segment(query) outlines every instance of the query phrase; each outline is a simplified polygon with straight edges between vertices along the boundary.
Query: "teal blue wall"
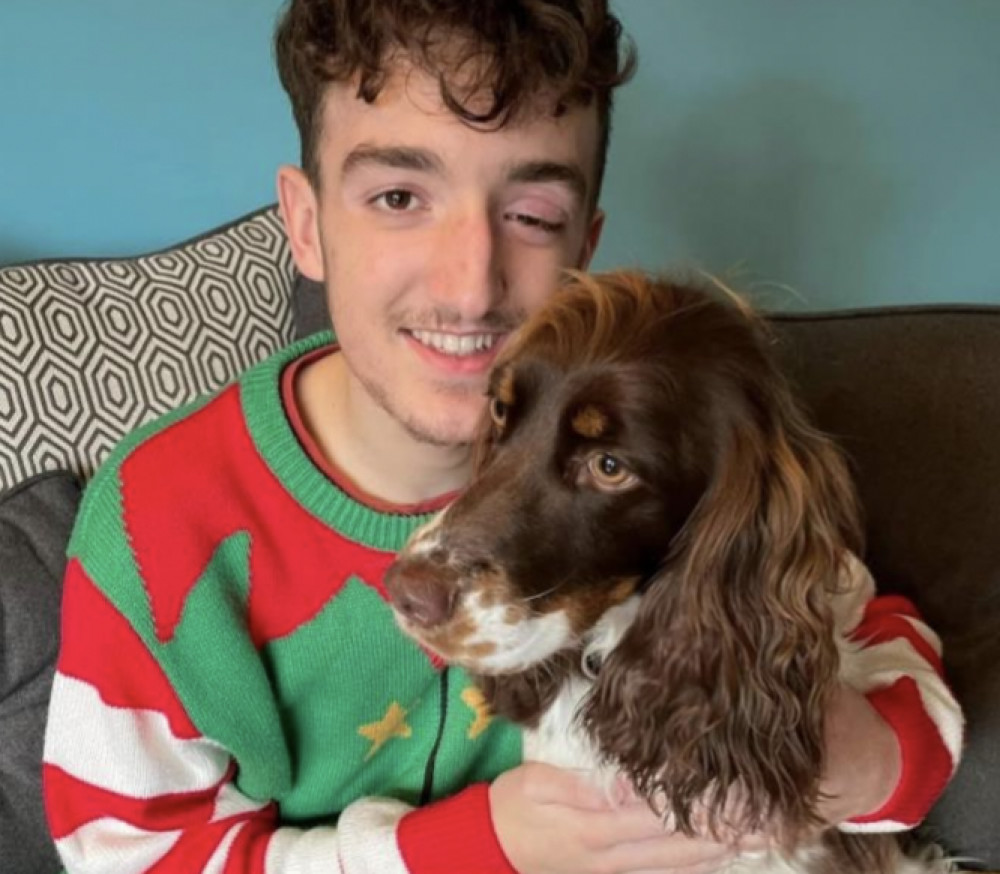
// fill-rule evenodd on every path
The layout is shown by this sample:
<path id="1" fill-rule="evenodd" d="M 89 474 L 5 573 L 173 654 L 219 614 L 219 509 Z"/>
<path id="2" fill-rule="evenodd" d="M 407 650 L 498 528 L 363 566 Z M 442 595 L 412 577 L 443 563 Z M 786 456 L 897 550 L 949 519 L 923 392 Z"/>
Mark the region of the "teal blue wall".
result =
<path id="1" fill-rule="evenodd" d="M 616 6 L 640 47 L 640 74 L 620 96 L 604 201 L 610 219 L 596 266 L 681 264 L 710 270 L 759 293 L 769 305 L 815 308 L 934 301 L 1000 302 L 1000 0 L 617 0 Z M 298 155 L 293 126 L 272 69 L 269 39 L 279 0 L 175 0 L 157 4 L 120 0 L 1 0 L 0 5 L 0 263 L 42 256 L 135 253 L 168 245 L 273 200 L 273 168 Z"/>
<path id="2" fill-rule="evenodd" d="M 270 39 L 280 0 L 0 0 L 0 261 L 72 254 L 125 254 L 163 247 L 274 200 L 274 171 L 280 162 L 297 160 L 297 143 L 289 110 L 273 69 Z"/>
<path id="3" fill-rule="evenodd" d="M 620 102 L 605 205 L 612 219 L 601 264 L 636 262 L 646 266 L 686 260 L 763 291 L 769 303 L 810 308 L 924 301 L 1000 301 L 1000 0 L 619 0 L 618 5 L 639 44 L 642 70 Z"/>

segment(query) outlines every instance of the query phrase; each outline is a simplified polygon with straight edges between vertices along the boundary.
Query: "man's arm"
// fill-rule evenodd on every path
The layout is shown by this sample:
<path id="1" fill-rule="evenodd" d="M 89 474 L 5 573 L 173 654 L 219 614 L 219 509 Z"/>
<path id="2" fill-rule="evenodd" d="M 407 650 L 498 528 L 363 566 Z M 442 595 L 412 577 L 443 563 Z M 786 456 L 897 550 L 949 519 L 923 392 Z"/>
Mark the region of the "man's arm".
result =
<path id="1" fill-rule="evenodd" d="M 849 642 L 842 655 L 841 679 L 844 685 L 831 704 L 827 722 L 827 773 L 822 787 L 829 797 L 823 807 L 824 814 L 844 831 L 898 831 L 917 826 L 940 795 L 959 764 L 964 726 L 961 709 L 944 680 L 940 642 L 907 599 L 896 596 L 875 597 L 872 577 L 862 563 L 853 557 L 849 562 L 843 588 L 836 601 L 838 626 Z"/>
<path id="2" fill-rule="evenodd" d="M 349 804 L 335 826 L 295 827 L 283 825 L 275 802 L 250 798 L 236 784 L 235 761 L 228 751 L 199 731 L 165 675 L 129 623 L 88 576 L 81 562 L 72 560 L 66 576 L 62 643 L 51 703 L 45 750 L 44 775 L 47 815 L 66 872 L 231 872 L 273 874 L 290 871 L 329 874 L 436 874 L 441 871 L 475 870 L 487 874 L 579 874 L 586 871 L 710 870 L 732 854 L 732 848 L 713 841 L 665 834 L 658 818 L 643 801 L 617 807 L 580 776 L 532 763 L 509 771 L 490 786 L 478 783 L 443 801 L 417 809 L 391 799 L 365 798 Z"/>
<path id="3" fill-rule="evenodd" d="M 475 785 L 448 800 L 416 812 L 399 801 L 367 798 L 351 804 L 340 815 L 338 824 L 302 829 L 282 825 L 275 802 L 250 798 L 236 786 L 236 764 L 229 751 L 200 732 L 164 673 L 129 623 L 91 579 L 78 559 L 70 562 L 66 577 L 63 612 L 63 636 L 51 702 L 44 758 L 44 784 L 50 828 L 67 872 L 212 871 L 277 872 L 431 872 L 443 869 L 427 865 L 430 859 L 450 870 L 469 868 L 502 874 L 512 871 L 493 834 L 486 784 Z M 205 689 L 206 694 L 225 694 L 225 690 Z"/>

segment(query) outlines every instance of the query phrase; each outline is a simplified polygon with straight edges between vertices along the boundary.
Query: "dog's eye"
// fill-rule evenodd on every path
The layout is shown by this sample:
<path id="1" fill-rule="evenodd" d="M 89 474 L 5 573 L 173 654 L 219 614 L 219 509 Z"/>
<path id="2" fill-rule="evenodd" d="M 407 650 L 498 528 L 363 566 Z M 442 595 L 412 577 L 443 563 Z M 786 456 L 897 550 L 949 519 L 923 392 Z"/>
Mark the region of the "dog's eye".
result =
<path id="1" fill-rule="evenodd" d="M 591 455 L 587 462 L 587 470 L 598 488 L 611 491 L 623 490 L 632 486 L 638 481 L 636 476 L 623 461 L 616 456 L 606 452 L 602 452 Z"/>
<path id="2" fill-rule="evenodd" d="M 502 427 L 506 421 L 508 409 L 508 405 L 498 397 L 492 397 L 489 406 L 491 418 L 495 424 Z"/>

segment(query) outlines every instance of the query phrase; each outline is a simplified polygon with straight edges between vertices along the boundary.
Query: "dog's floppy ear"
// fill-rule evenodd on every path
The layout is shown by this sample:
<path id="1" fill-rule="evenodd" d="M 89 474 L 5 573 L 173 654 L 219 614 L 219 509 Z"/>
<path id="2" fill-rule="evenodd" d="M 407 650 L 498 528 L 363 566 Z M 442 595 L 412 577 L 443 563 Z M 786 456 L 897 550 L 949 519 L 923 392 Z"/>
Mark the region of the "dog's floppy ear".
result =
<path id="1" fill-rule="evenodd" d="M 632 779 L 638 790 L 688 832 L 707 818 L 708 827 L 750 831 L 776 822 L 788 838 L 815 821 L 824 749 L 824 709 L 839 666 L 828 597 L 840 574 L 846 548 L 859 547 L 857 502 L 845 464 L 832 444 L 808 426 L 781 377 L 773 371 L 755 383 L 724 394 L 716 405 L 717 442 L 709 487 L 673 545 L 661 571 L 644 594 L 636 620 L 608 658 L 581 716 L 603 752 Z"/>

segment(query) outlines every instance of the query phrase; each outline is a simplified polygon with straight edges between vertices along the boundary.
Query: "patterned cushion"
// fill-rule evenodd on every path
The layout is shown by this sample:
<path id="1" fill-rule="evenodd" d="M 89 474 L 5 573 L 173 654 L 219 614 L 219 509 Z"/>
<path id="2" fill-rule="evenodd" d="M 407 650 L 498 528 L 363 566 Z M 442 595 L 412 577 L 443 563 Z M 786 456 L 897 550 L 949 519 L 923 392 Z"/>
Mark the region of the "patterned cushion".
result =
<path id="1" fill-rule="evenodd" d="M 290 297 L 294 269 L 278 211 L 273 205 L 165 251 L 128 259 L 80 259 L 36 262 L 0 268 L 0 492 L 42 471 L 69 469 L 85 481 L 121 437 L 144 421 L 222 386 L 247 367 L 288 342 L 292 336 Z"/>

